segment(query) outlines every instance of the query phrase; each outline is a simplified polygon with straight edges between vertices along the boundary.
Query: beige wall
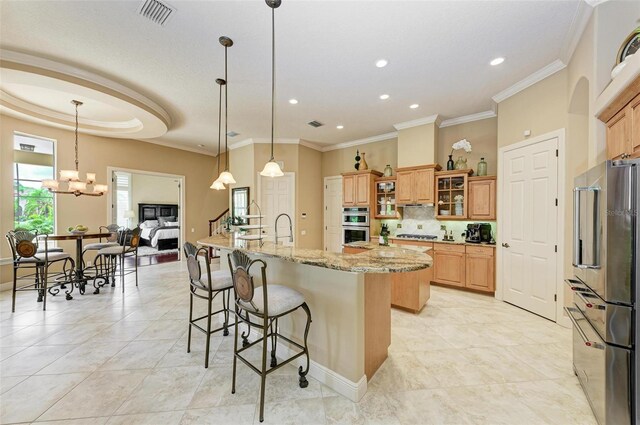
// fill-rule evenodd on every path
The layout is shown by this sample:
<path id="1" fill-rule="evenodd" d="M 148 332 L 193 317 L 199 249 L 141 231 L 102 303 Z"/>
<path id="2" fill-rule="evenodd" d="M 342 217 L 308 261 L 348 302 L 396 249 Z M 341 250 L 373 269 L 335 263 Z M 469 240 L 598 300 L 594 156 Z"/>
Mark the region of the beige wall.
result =
<path id="1" fill-rule="evenodd" d="M 95 171 L 98 182 L 106 182 L 108 166 L 167 173 L 185 176 L 186 220 L 186 238 L 192 242 L 208 234 L 208 220 L 216 216 L 228 207 L 227 190 L 218 192 L 208 189 L 215 175 L 215 161 L 214 157 L 128 139 L 112 139 L 81 134 L 79 146 L 80 172 Z M 13 227 L 12 192 L 13 132 L 16 131 L 57 140 L 57 169 L 73 168 L 74 164 L 73 132 L 26 122 L 0 114 L 0 223 L 2 235 Z M 110 197 L 76 197 L 68 195 L 56 195 L 57 221 L 58 232 L 63 232 L 68 226 L 83 223 L 91 229 L 96 229 L 107 222 L 107 207 Z M 11 278 L 11 270 L 9 266 L 2 266 L 1 282 L 8 282 Z M 1 258 L 8 258 L 10 254 L 7 244 L 3 242 L 0 249 Z"/>
<path id="2" fill-rule="evenodd" d="M 298 180 L 296 184 L 296 216 L 298 240 L 297 247 L 311 249 L 322 249 L 323 245 L 323 189 L 322 166 L 322 153 L 310 148 L 301 145 L 299 146 L 298 169 Z M 303 213 L 306 214 L 306 218 L 301 217 Z"/>
<path id="3" fill-rule="evenodd" d="M 437 162 L 445 169 L 453 143 L 465 138 L 472 144 L 472 152 L 456 151 L 453 155 L 453 160 L 456 161 L 458 156 L 462 156 L 466 158 L 469 167 L 476 170 L 481 157 L 484 157 L 488 167 L 488 175 L 497 175 L 497 118 L 490 118 L 486 119 L 442 128 L 439 129 Z"/>
<path id="4" fill-rule="evenodd" d="M 498 104 L 498 117 L 497 134 L 498 148 L 525 140 L 524 131 L 530 129 L 532 138 L 558 129 L 566 127 L 567 120 L 566 116 L 567 110 L 567 73 L 566 69 L 556 73 L 549 77 L 505 100 Z"/>
<path id="5" fill-rule="evenodd" d="M 180 200 L 179 181 L 174 178 L 143 174 L 132 173 L 131 178 L 131 206 L 136 216 L 132 221 L 133 225 L 139 223 L 138 216 L 138 203 L 144 203 L 173 204 L 178 204 Z"/>
<path id="6" fill-rule="evenodd" d="M 354 171 L 355 158 L 357 150 L 366 153 L 366 160 L 370 169 L 377 170 L 382 172 L 388 163 L 393 169 L 397 168 L 398 160 L 398 143 L 396 138 L 388 140 L 328 151 L 322 153 L 322 176 L 324 177 L 340 175 L 342 173 Z"/>
<path id="7" fill-rule="evenodd" d="M 398 167 L 405 167 L 436 163 L 438 157 L 437 146 L 438 134 L 439 130 L 436 124 L 432 123 L 400 130 L 398 132 Z"/>

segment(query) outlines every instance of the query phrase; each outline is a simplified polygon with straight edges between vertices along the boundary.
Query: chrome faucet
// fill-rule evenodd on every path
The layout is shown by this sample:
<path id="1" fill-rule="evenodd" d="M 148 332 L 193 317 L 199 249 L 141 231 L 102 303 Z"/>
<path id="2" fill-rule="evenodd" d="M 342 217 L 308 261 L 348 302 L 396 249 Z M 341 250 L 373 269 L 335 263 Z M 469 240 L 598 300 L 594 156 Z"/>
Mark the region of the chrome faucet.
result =
<path id="1" fill-rule="evenodd" d="M 284 213 L 280 213 L 277 217 L 275 221 L 275 241 L 276 245 L 277 245 L 279 237 L 278 236 L 278 221 L 280 217 L 285 216 L 288 218 L 289 222 L 289 231 L 290 229 L 289 242 L 293 243 L 292 221 L 291 217 L 288 214 Z"/>

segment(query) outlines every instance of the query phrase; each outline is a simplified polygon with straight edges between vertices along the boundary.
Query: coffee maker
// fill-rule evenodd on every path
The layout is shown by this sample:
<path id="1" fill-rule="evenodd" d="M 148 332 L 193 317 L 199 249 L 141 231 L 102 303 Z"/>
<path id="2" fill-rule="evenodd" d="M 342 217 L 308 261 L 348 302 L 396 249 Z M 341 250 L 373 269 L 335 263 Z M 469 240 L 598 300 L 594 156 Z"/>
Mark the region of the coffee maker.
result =
<path id="1" fill-rule="evenodd" d="M 465 242 L 470 243 L 488 243 L 492 240 L 491 233 L 491 225 L 487 223 L 468 223 L 465 238 Z"/>

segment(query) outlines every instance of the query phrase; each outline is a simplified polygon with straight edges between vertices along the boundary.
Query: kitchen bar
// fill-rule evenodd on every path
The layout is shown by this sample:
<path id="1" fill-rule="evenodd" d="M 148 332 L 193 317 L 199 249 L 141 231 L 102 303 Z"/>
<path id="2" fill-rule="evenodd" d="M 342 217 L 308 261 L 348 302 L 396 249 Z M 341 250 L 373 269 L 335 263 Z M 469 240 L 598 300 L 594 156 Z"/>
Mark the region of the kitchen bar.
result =
<path id="1" fill-rule="evenodd" d="M 236 248 L 253 257 L 259 257 L 267 262 L 267 275 L 270 282 L 291 287 L 303 293 L 310 308 L 313 321 L 308 338 L 311 362 L 310 375 L 329 387 L 356 402 L 366 393 L 367 383 L 386 359 L 391 337 L 391 282 L 393 273 L 421 273 L 432 266 L 432 258 L 419 250 L 394 247 L 375 247 L 359 254 L 345 254 L 283 246 L 267 242 L 262 246 L 256 241 L 241 240 L 228 235 L 217 235 L 197 241 L 201 245 L 221 250 L 221 268 L 227 267 L 227 254 Z M 303 317 L 294 314 L 292 320 L 279 322 L 282 334 L 296 340 L 305 322 Z M 277 350 L 288 350 L 279 346 Z"/>

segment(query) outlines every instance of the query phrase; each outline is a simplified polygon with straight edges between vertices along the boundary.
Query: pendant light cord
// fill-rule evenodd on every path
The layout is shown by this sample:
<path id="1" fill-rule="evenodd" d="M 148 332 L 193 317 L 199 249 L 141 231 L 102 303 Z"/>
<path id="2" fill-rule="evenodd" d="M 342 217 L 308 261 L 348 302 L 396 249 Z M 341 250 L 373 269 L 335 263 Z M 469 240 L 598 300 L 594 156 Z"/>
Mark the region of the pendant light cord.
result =
<path id="1" fill-rule="evenodd" d="M 225 45 L 225 77 L 224 75 L 225 83 L 225 171 L 228 171 L 229 167 L 228 162 L 229 164 L 228 141 L 228 89 L 227 66 L 227 51 L 228 47 Z"/>
<path id="2" fill-rule="evenodd" d="M 221 137 L 221 121 L 222 99 L 222 86 L 220 83 L 219 88 L 219 111 L 218 128 L 219 132 L 218 139 L 218 144 L 217 165 L 217 173 L 219 176 L 220 172 L 220 159 Z"/>
<path id="3" fill-rule="evenodd" d="M 271 93 L 272 97 L 271 126 L 271 156 L 270 161 L 274 161 L 274 138 L 275 108 L 275 7 L 272 7 L 272 88 Z"/>
<path id="4" fill-rule="evenodd" d="M 79 124 L 78 119 L 78 103 L 75 103 L 75 170 L 78 171 L 79 167 L 78 168 L 79 163 L 78 158 L 78 128 Z"/>

